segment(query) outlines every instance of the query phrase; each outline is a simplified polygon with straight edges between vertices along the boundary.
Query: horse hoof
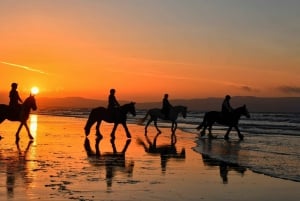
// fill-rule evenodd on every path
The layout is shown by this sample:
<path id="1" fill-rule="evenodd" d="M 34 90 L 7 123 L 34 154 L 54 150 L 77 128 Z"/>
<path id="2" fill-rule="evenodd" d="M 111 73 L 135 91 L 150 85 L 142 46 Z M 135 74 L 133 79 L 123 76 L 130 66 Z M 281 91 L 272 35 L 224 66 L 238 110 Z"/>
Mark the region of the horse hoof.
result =
<path id="1" fill-rule="evenodd" d="M 243 134 L 242 136 L 241 134 L 239 137 L 240 140 L 243 140 L 244 138 Z"/>
<path id="2" fill-rule="evenodd" d="M 228 136 L 224 136 L 224 140 L 229 140 L 229 137 Z"/>

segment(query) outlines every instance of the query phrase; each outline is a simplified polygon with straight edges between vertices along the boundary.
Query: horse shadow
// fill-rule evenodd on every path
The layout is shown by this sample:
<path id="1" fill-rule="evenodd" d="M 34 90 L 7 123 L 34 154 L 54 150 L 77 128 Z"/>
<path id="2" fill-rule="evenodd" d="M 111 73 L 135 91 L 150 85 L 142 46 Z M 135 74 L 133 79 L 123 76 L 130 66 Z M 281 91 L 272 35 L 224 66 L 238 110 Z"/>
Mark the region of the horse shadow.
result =
<path id="1" fill-rule="evenodd" d="M 31 182 L 32 184 L 32 176 L 29 175 L 30 173 L 28 162 L 29 161 L 31 160 L 28 159 L 30 154 L 30 148 L 33 142 L 34 141 L 29 141 L 24 151 L 23 152 L 19 143 L 16 143 L 17 148 L 17 152 L 14 152 L 6 153 L 4 157 L 0 152 L 0 162 L 2 171 L 6 172 L 6 183 L 7 195 L 7 199 L 13 199 L 14 197 L 15 188 L 17 187 L 16 181 L 24 181 L 21 183 L 26 186 L 30 185 Z"/>
<path id="2" fill-rule="evenodd" d="M 247 168 L 244 167 L 239 165 L 239 152 L 240 148 L 239 147 L 241 140 L 240 141 L 232 142 L 223 141 L 220 145 L 215 145 L 213 144 L 214 140 L 210 139 L 201 139 L 202 144 L 201 144 L 203 149 L 201 154 L 204 165 L 214 167 L 216 166 L 219 167 L 219 172 L 223 183 L 226 184 L 228 183 L 228 174 L 230 171 L 234 171 L 238 173 L 242 176 L 243 176 L 247 169 Z M 230 157 L 230 163 L 229 160 L 226 158 Z M 215 157 L 218 156 L 220 157 Z"/>
<path id="3" fill-rule="evenodd" d="M 184 148 L 179 152 L 177 151 L 176 142 L 177 144 L 177 139 L 175 133 L 171 133 L 171 139 L 170 143 L 167 144 L 157 145 L 157 140 L 160 135 L 160 133 L 159 133 L 153 138 L 152 142 L 147 134 L 145 136 L 147 144 L 142 139 L 138 138 L 136 143 L 140 145 L 144 148 L 145 152 L 151 155 L 159 155 L 161 160 L 161 169 L 163 173 L 165 173 L 167 168 L 167 164 L 170 159 L 176 159 L 176 161 L 181 161 L 185 160 L 186 155 L 185 148 Z"/>
<path id="4" fill-rule="evenodd" d="M 120 172 L 128 176 L 128 177 L 132 177 L 134 166 L 134 161 L 127 161 L 126 158 L 126 152 L 131 142 L 131 139 L 127 139 L 127 140 L 122 150 L 123 151 L 118 152 L 115 143 L 115 139 L 111 139 L 110 141 L 112 148 L 112 152 L 106 152 L 102 153 L 100 147 L 100 142 L 101 142 L 103 138 L 99 137 L 96 138 L 95 143 L 95 151 L 91 148 L 90 141 L 86 136 L 84 143 L 84 147 L 88 157 L 90 163 L 94 166 L 101 167 L 105 167 L 106 171 L 106 180 L 107 186 L 108 188 L 112 187 L 113 179 L 117 172 Z"/>

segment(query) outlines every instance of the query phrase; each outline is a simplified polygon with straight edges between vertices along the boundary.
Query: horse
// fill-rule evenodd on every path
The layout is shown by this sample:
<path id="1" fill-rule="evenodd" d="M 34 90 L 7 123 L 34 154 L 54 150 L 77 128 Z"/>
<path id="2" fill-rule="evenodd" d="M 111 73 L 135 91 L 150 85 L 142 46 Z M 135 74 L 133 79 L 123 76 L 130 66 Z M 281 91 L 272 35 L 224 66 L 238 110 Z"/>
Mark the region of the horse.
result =
<path id="1" fill-rule="evenodd" d="M 6 119 L 12 121 L 19 121 L 20 123 L 20 125 L 16 133 L 16 143 L 20 140 L 19 133 L 20 132 L 22 127 L 25 126 L 26 130 L 27 130 L 28 136 L 31 139 L 29 140 L 33 140 L 33 137 L 30 132 L 29 128 L 27 124 L 27 121 L 29 117 L 31 109 L 35 111 L 37 108 L 35 97 L 32 95 L 29 96 L 29 97 L 25 99 L 25 101 L 21 105 L 20 109 L 17 109 L 17 111 L 11 111 L 11 109 L 8 105 L 2 104 L 0 104 L 0 123 L 1 123 Z"/>
<path id="2" fill-rule="evenodd" d="M 107 122 L 110 123 L 114 123 L 114 126 L 111 133 L 111 138 L 114 139 L 115 137 L 115 132 L 119 124 L 122 124 L 125 130 L 127 138 L 131 138 L 131 135 L 129 131 L 126 123 L 127 117 L 127 113 L 131 113 L 134 116 L 136 116 L 135 106 L 135 102 L 130 102 L 132 103 L 125 104 L 121 106 L 114 111 L 111 111 L 104 107 L 99 107 L 92 109 L 89 115 L 88 119 L 84 128 L 85 132 L 85 135 L 88 136 L 90 132 L 90 130 L 94 123 L 97 122 L 96 127 L 96 134 L 98 137 L 102 137 L 102 136 L 99 129 L 100 129 L 100 125 L 102 121 L 102 120 Z M 115 112 L 115 114 L 112 113 Z"/>
<path id="3" fill-rule="evenodd" d="M 206 128 L 208 127 L 209 133 L 209 137 L 213 137 L 211 132 L 213 124 L 216 122 L 222 125 L 228 126 L 228 129 L 224 137 L 225 141 L 229 139 L 229 134 L 233 127 L 235 128 L 238 134 L 240 140 L 243 140 L 244 136 L 240 133 L 238 126 L 239 121 L 241 116 L 245 116 L 250 119 L 250 115 L 246 106 L 247 105 L 243 105 L 243 106 L 237 108 L 233 110 L 233 112 L 226 117 L 223 116 L 221 112 L 215 111 L 206 112 L 205 114 L 202 123 L 195 129 L 199 130 L 203 127 L 202 131 L 200 133 L 202 137 L 203 135 L 204 137 Z"/>
<path id="4" fill-rule="evenodd" d="M 162 109 L 157 108 L 153 108 L 148 110 L 144 118 L 142 118 L 139 120 L 139 124 L 141 124 L 145 122 L 149 115 L 150 117 L 150 118 L 146 124 L 145 129 L 145 135 L 147 135 L 147 129 L 150 123 L 153 121 L 156 129 L 159 135 L 161 132 L 162 131 L 158 128 L 157 123 L 158 118 L 169 121 L 171 121 L 172 125 L 171 126 L 171 132 L 174 134 L 177 128 L 177 119 L 180 112 L 184 118 L 186 118 L 187 112 L 187 107 L 178 105 L 180 106 L 175 106 L 170 109 L 169 116 L 166 120 L 164 117 L 164 115 L 161 110 Z"/>

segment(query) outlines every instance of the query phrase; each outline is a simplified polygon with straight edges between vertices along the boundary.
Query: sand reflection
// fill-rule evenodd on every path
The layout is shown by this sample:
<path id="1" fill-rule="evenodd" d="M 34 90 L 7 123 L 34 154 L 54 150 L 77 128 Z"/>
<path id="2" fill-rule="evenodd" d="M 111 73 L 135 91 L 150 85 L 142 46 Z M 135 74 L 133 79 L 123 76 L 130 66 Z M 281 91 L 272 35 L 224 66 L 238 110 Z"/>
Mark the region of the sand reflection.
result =
<path id="1" fill-rule="evenodd" d="M 0 160 L 6 162 L 3 164 L 1 164 L 1 166 L 5 165 L 6 167 L 6 178 L 7 198 L 9 199 L 14 198 L 15 188 L 20 185 L 25 186 L 25 189 L 29 188 L 29 187 L 33 180 L 33 178 L 30 174 L 30 168 L 28 163 L 30 155 L 30 149 L 32 142 L 33 141 L 29 141 L 24 151 L 22 151 L 22 149 L 18 142 L 16 145 L 17 146 L 17 150 L 18 151 L 9 153 L 5 156 L 1 155 L 0 157 L 4 157 L 4 158 Z M 19 192 L 18 195 L 20 194 Z"/>
<path id="2" fill-rule="evenodd" d="M 131 160 L 129 161 L 126 160 L 126 152 L 131 142 L 131 139 L 127 139 L 124 146 L 121 151 L 117 151 L 117 148 L 115 144 L 115 139 L 111 139 L 110 141 L 112 149 L 112 151 L 110 152 L 102 152 L 101 149 L 100 142 L 101 142 L 103 138 L 98 137 L 95 141 L 95 152 L 91 147 L 89 138 L 85 138 L 84 144 L 85 150 L 87 154 L 89 159 L 89 163 L 93 165 L 94 166 L 104 166 L 106 171 L 106 182 L 108 189 L 109 190 L 110 190 L 113 184 L 113 180 L 114 176 L 118 173 L 121 173 L 127 175 L 127 177 L 132 177 L 134 166 L 134 161 Z"/>
<path id="3" fill-rule="evenodd" d="M 234 171 L 238 173 L 243 176 L 245 172 L 247 169 L 246 168 L 239 165 L 239 163 L 240 141 L 233 142 L 225 141 L 222 140 L 221 142 L 217 140 L 207 139 L 200 139 L 201 143 L 202 151 L 202 157 L 204 165 L 211 166 L 219 166 L 220 173 L 220 177 L 221 177 L 224 184 L 228 184 L 228 175 L 229 171 Z"/>
<path id="4" fill-rule="evenodd" d="M 167 166 L 167 162 L 171 159 L 177 159 L 177 161 L 181 161 L 185 159 L 185 148 L 183 148 L 179 153 L 177 150 L 176 146 L 177 138 L 175 133 L 172 133 L 170 139 L 170 143 L 166 144 L 159 145 L 157 144 L 157 140 L 160 135 L 161 134 L 157 134 L 152 141 L 147 134 L 146 136 L 145 134 L 146 142 L 145 142 L 140 138 L 137 139 L 137 143 L 143 147 L 146 153 L 153 155 L 159 155 L 161 159 L 161 169 L 164 174 L 166 171 Z"/>
<path id="5" fill-rule="evenodd" d="M 30 124 L 29 129 L 30 127 L 30 132 L 34 139 L 37 137 L 38 120 L 38 115 L 36 114 L 31 114 L 30 117 Z"/>

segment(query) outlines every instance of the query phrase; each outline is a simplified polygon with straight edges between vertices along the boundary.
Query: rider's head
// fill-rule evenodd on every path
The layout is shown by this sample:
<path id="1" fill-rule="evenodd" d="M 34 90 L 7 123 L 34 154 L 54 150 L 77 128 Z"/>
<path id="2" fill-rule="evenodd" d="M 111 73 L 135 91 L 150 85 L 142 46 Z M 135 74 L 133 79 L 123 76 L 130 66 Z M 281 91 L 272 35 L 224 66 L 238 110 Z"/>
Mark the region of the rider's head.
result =
<path id="1" fill-rule="evenodd" d="M 12 83 L 11 86 L 13 89 L 16 89 L 18 85 L 17 83 Z"/>
<path id="2" fill-rule="evenodd" d="M 231 98 L 231 96 L 230 95 L 226 95 L 225 98 L 226 100 L 230 100 Z"/>
<path id="3" fill-rule="evenodd" d="M 115 89 L 110 89 L 110 94 L 114 94 L 115 93 Z"/>
<path id="4" fill-rule="evenodd" d="M 164 98 L 168 98 L 168 94 L 166 94 L 168 93 L 164 94 Z"/>

